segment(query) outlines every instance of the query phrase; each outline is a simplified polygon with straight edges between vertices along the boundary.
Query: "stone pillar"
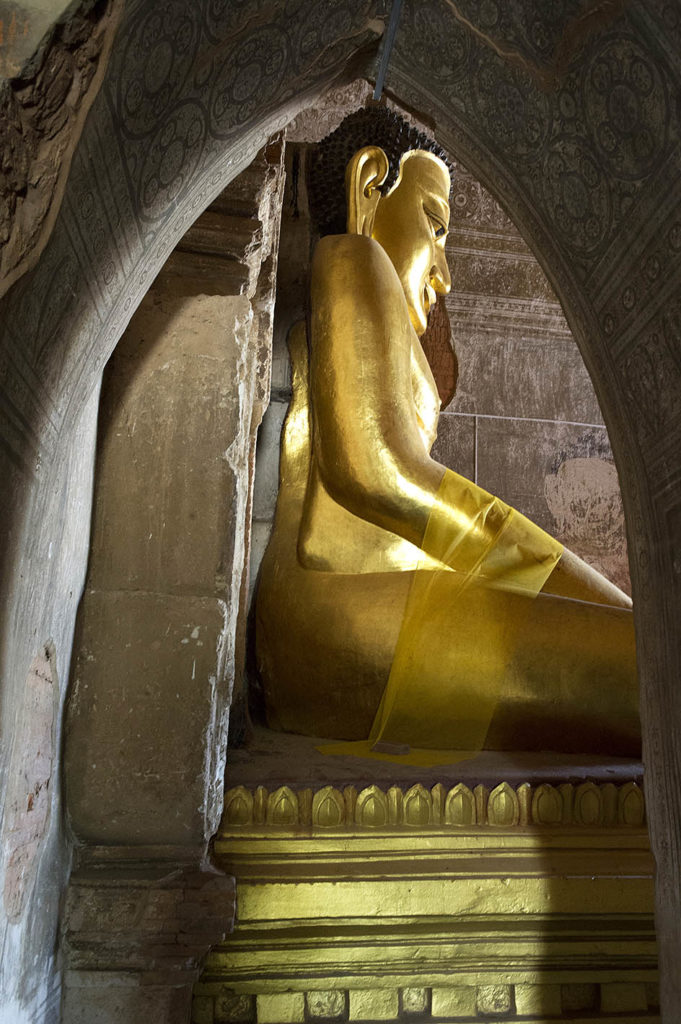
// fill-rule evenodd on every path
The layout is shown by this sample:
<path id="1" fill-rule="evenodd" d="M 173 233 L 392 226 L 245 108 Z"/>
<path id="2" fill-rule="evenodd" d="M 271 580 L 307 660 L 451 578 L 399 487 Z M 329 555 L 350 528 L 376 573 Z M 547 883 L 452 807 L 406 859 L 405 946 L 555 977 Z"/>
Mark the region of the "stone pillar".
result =
<path id="1" fill-rule="evenodd" d="M 66 743 L 66 780 L 69 818 L 79 839 L 98 844 L 126 843 L 204 847 L 219 817 L 226 731 L 234 668 L 235 602 L 244 554 L 243 528 L 239 520 L 247 505 L 248 432 L 241 427 L 244 403 L 250 415 L 250 396 L 239 395 L 238 383 L 247 373 L 251 311 L 248 296 L 177 295 L 166 279 L 150 290 L 113 357 L 105 377 L 101 405 L 94 519 L 88 579 L 78 618 Z"/>
<path id="2" fill-rule="evenodd" d="M 221 813 L 230 700 L 241 657 L 237 651 L 243 611 L 242 584 L 248 569 L 248 531 L 254 438 L 269 387 L 271 327 L 282 182 L 282 145 L 271 145 L 190 229 L 145 298 L 106 369 L 101 400 L 91 549 L 85 592 L 79 610 L 66 726 L 65 777 L 68 818 L 75 836 L 84 844 L 70 883 L 64 920 L 65 984 L 63 1020 L 68 1024 L 88 1020 L 129 1024 L 188 1020 L 191 988 L 202 956 L 231 926 L 233 914 L 232 881 L 209 868 L 207 850 Z"/>

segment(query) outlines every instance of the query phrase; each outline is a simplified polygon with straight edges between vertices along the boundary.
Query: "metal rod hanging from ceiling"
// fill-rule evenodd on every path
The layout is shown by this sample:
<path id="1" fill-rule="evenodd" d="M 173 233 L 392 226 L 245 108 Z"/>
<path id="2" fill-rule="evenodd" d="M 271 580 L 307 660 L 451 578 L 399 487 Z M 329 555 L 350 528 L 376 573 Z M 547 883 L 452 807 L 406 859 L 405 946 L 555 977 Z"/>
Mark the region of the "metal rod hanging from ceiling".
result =
<path id="1" fill-rule="evenodd" d="M 389 21 L 384 40 L 384 44 L 379 66 L 373 97 L 375 101 L 380 99 L 382 93 L 390 58 L 397 30 L 402 4 L 402 0 L 393 0 Z"/>

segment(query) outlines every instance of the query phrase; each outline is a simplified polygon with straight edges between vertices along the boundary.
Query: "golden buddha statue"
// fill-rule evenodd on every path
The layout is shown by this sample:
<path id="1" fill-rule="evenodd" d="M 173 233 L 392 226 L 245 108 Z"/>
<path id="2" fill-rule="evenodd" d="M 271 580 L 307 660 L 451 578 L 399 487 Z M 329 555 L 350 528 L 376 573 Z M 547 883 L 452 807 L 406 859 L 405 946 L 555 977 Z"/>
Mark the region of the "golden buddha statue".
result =
<path id="1" fill-rule="evenodd" d="M 275 729 L 360 743 L 337 750 L 376 751 L 426 764 L 452 759 L 451 752 L 483 749 L 548 750 L 638 755 L 640 741 L 631 602 L 626 595 L 514 509 L 430 458 L 440 407 L 436 384 L 420 343 L 431 306 L 451 285 L 445 254 L 451 182 L 445 153 L 395 116 L 383 111 L 372 121 L 365 111 L 320 145 L 345 172 L 348 230 L 322 236 L 313 256 L 309 323 L 291 331 L 293 396 L 283 433 L 279 492 L 274 529 L 262 566 L 256 607 L 256 657 L 264 688 L 268 723 Z"/>

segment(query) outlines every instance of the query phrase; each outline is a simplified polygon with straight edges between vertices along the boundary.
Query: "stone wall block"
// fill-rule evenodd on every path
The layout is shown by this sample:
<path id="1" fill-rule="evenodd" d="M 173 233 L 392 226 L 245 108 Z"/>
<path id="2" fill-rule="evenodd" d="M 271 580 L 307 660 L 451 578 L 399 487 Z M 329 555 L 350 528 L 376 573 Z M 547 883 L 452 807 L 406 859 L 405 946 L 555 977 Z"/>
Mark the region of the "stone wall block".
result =
<path id="1" fill-rule="evenodd" d="M 63 945 L 68 957 L 62 1016 L 63 1023 L 141 1021 L 147 1024 L 185 1024 L 189 1019 L 192 987 L 203 955 L 233 927 L 235 904 L 235 880 L 207 866 L 198 869 L 176 862 L 130 860 L 130 850 L 122 847 L 113 855 L 88 860 L 71 878 L 63 916 Z"/>
<path id="2" fill-rule="evenodd" d="M 100 419 L 95 508 L 88 583 L 95 588 L 214 594 L 220 587 L 220 569 L 234 558 L 235 527 L 233 510 L 244 485 L 226 452 L 242 432 L 242 402 L 235 384 L 242 375 L 249 339 L 250 306 L 245 296 L 196 295 L 179 299 L 160 289 L 148 295 L 107 368 Z"/>
<path id="3" fill-rule="evenodd" d="M 451 302 L 450 317 L 455 327 L 455 340 L 459 366 L 457 394 L 450 408 L 454 411 L 487 415 L 508 415 L 509 408 L 519 417 L 597 424 L 602 423 L 602 414 L 578 348 L 561 316 L 557 326 L 550 315 L 546 324 L 542 323 L 541 310 L 526 309 L 521 324 L 505 323 L 505 317 L 494 323 L 493 298 L 481 296 L 474 318 L 461 303 Z"/>
<path id="4" fill-rule="evenodd" d="M 191 989 L 184 986 L 148 986 L 141 990 L 137 984 L 131 983 L 117 987 L 105 983 L 100 976 L 100 986 L 86 986 L 78 984 L 80 978 L 73 976 L 65 983 L 62 1010 L 62 1024 L 119 1024 L 130 1021 L 142 1021 L 146 1024 L 185 1024 L 189 1018 L 191 1002 Z"/>
<path id="5" fill-rule="evenodd" d="M 224 673 L 224 651 L 228 616 L 225 604 L 218 599 L 129 592 L 89 592 L 85 594 L 80 610 L 77 643 L 78 655 L 74 670 L 65 749 L 65 778 L 71 825 L 79 838 L 99 843 L 180 844 L 203 846 L 209 837 L 207 764 L 220 726 L 220 707 L 228 703 Z"/>
<path id="6" fill-rule="evenodd" d="M 459 415 L 446 413 L 439 416 L 437 436 L 430 454 L 435 460 L 452 469 L 471 480 L 475 480 L 476 472 L 476 417 L 471 415 Z"/>

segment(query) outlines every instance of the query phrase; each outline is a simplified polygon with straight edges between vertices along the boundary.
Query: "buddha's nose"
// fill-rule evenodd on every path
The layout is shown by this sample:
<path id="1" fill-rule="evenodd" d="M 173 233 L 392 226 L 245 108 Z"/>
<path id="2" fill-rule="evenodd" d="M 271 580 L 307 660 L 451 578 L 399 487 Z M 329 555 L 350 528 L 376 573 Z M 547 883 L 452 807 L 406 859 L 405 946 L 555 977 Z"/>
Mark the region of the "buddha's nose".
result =
<path id="1" fill-rule="evenodd" d="M 436 261 L 431 270 L 431 285 L 436 292 L 440 294 L 448 294 L 451 289 L 451 277 L 444 252 L 438 252 Z"/>

